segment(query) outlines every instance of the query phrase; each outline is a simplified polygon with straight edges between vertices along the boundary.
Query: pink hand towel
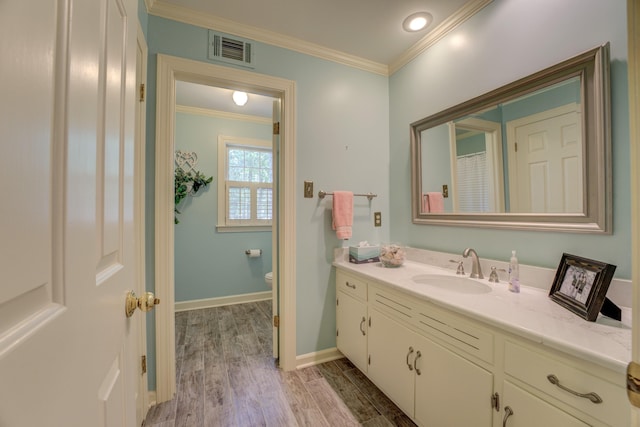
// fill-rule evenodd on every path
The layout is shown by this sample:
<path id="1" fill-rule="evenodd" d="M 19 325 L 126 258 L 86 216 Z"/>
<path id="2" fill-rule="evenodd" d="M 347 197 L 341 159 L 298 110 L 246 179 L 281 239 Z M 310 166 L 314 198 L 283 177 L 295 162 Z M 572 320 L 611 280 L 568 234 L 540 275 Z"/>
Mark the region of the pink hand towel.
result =
<path id="1" fill-rule="evenodd" d="M 353 209 L 353 193 L 346 191 L 334 191 L 333 196 L 332 226 L 336 233 L 337 238 L 345 240 L 349 239 L 352 235 Z"/>
<path id="2" fill-rule="evenodd" d="M 440 213 L 444 212 L 444 202 L 443 198 L 442 193 L 438 192 L 431 192 L 427 193 L 430 211 L 428 212 L 436 213 Z"/>
<path id="3" fill-rule="evenodd" d="M 423 194 L 422 197 L 422 208 L 421 212 L 426 213 L 430 212 L 429 199 L 427 194 Z"/>

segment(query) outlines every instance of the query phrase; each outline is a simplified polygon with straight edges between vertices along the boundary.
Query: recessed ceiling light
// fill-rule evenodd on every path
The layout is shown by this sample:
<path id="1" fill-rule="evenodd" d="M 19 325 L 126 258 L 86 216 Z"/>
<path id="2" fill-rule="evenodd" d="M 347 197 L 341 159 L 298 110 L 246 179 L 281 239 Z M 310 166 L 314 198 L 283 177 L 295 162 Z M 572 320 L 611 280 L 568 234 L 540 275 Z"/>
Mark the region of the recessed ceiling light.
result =
<path id="1" fill-rule="evenodd" d="M 431 14 L 427 12 L 418 12 L 409 16 L 404 20 L 402 25 L 405 31 L 412 32 L 420 31 L 425 28 L 431 23 L 433 18 Z"/>
<path id="2" fill-rule="evenodd" d="M 246 92 L 234 91 L 232 95 L 233 100 L 235 104 L 239 106 L 243 106 L 247 103 L 248 99 L 248 95 Z"/>

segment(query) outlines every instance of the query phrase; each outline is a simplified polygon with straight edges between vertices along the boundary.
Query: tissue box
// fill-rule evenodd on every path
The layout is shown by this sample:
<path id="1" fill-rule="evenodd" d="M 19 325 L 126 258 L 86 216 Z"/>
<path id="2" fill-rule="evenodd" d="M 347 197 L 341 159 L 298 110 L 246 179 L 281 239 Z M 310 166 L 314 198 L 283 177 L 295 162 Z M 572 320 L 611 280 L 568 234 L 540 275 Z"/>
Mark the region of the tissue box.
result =
<path id="1" fill-rule="evenodd" d="M 377 262 L 379 261 L 380 250 L 380 246 L 349 246 L 349 261 L 352 263 L 359 264 Z"/>

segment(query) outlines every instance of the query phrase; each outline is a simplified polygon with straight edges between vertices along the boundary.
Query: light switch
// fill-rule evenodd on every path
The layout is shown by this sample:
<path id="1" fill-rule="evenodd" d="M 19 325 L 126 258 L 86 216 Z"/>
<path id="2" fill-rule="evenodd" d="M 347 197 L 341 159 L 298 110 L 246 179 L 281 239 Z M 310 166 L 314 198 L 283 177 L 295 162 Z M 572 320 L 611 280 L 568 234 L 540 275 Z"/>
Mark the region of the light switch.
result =
<path id="1" fill-rule="evenodd" d="M 313 198 L 313 181 L 304 181 L 304 198 Z"/>

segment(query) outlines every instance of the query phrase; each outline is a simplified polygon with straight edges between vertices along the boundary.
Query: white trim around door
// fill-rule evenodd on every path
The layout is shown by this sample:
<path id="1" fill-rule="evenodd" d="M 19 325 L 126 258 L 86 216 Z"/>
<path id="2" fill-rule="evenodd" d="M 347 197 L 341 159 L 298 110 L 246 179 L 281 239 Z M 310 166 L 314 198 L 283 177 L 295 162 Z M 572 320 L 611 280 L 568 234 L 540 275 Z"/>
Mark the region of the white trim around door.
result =
<path id="1" fill-rule="evenodd" d="M 155 290 L 162 303 L 156 309 L 156 390 L 158 403 L 172 399 L 176 389 L 175 367 L 174 282 L 174 228 L 173 161 L 175 126 L 175 88 L 177 80 L 213 86 L 239 89 L 280 99 L 282 107 L 280 130 L 281 145 L 278 160 L 280 180 L 276 191 L 280 194 L 273 199 L 278 200 L 277 235 L 280 250 L 276 256 L 279 274 L 279 299 L 280 317 L 279 364 L 283 370 L 292 370 L 296 368 L 296 348 L 295 223 L 295 82 L 248 71 L 159 54 L 157 60 L 156 136 L 155 189 Z"/>

